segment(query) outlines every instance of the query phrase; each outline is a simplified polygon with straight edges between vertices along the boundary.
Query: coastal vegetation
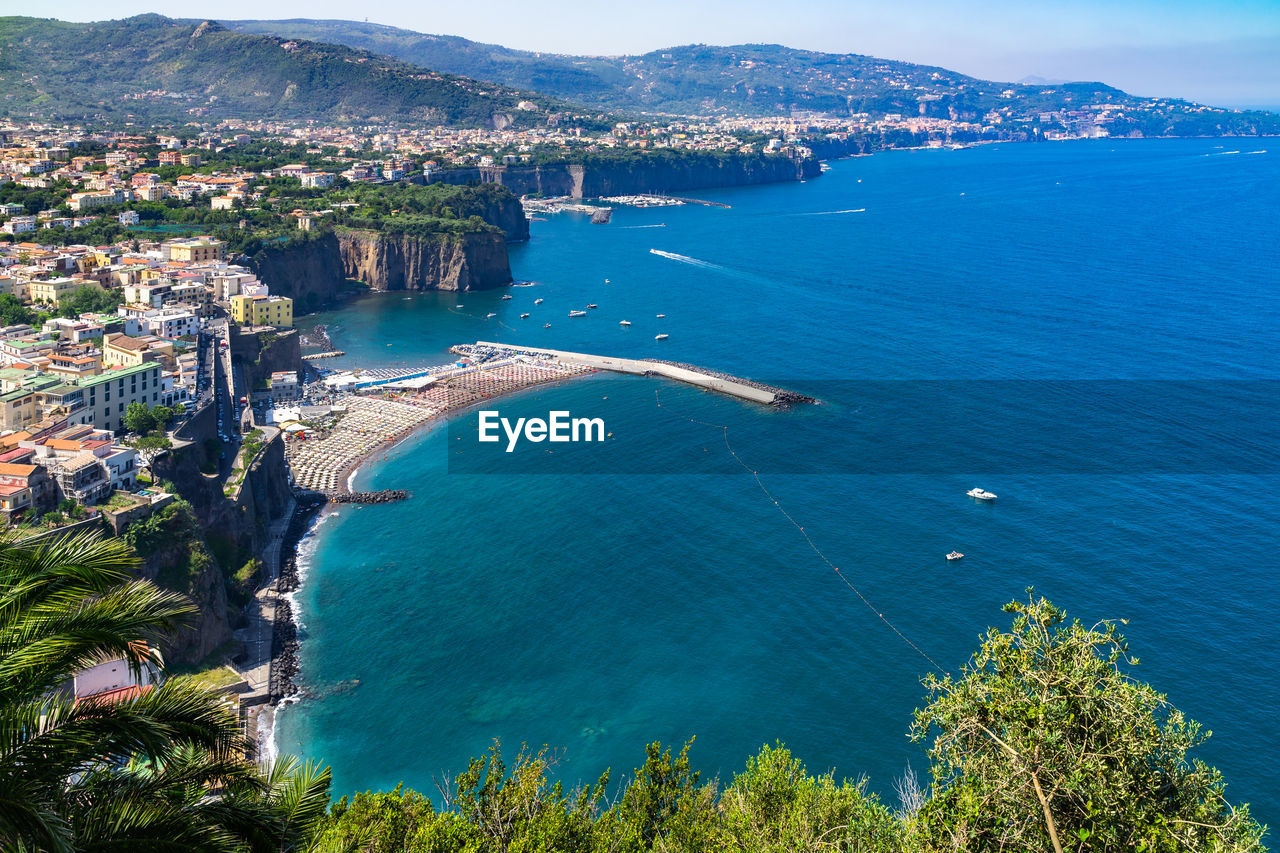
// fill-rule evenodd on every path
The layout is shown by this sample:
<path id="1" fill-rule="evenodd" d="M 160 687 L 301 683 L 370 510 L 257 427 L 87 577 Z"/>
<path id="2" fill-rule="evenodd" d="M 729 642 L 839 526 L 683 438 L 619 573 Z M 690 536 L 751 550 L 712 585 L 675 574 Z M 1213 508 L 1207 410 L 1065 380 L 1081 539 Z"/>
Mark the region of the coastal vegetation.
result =
<path id="1" fill-rule="evenodd" d="M 1263 831 L 1244 807 L 1227 804 L 1222 776 L 1189 753 L 1208 736 L 1130 671 L 1137 663 L 1114 622 L 1084 626 L 1035 594 L 1009 604 L 1010 629 L 990 629 L 959 675 L 926 678 L 927 702 L 916 714 L 911 737 L 929 745 L 930 781 L 923 788 L 910 773 L 898 783 L 898 803 L 891 805 L 869 792 L 865 781 L 812 772 L 782 744 L 766 745 L 724 784 L 693 769 L 690 741 L 677 751 L 650 743 L 640 767 L 616 787 L 608 774 L 571 790 L 555 779 L 555 752 L 522 748 L 509 765 L 498 743 L 439 791 L 438 803 L 415 791 L 365 792 L 330 803 L 328 770 L 287 758 L 263 770 L 246 757 L 249 744 L 213 688 L 181 674 L 117 702 L 73 701 L 60 688 L 74 671 L 105 658 L 123 657 L 136 672 L 161 664 L 155 649 L 193 613 L 185 598 L 134 578 L 140 566 L 129 545 L 153 548 L 161 524 L 121 541 L 80 534 L 35 547 L 0 541 L 0 845 L 15 850 L 177 849 L 218 851 L 348 850 L 372 853 L 471 851 L 821 851 L 1045 850 L 1260 851 Z"/>
<path id="2" fill-rule="evenodd" d="M 161 664 L 157 645 L 192 615 L 191 605 L 181 596 L 135 578 L 139 561 L 123 541 L 78 535 L 30 547 L 10 540 L 0 541 L 0 849 L 19 851 L 146 850 L 223 851 L 300 849 L 328 805 L 328 770 L 286 759 L 264 769 L 248 757 L 250 746 L 235 715 L 217 691 L 178 675 L 118 701 L 78 701 L 64 690 L 74 672 L 105 660 L 123 659 L 136 676 Z"/>
<path id="3" fill-rule="evenodd" d="M 300 118 L 352 122 L 380 119 L 475 127 L 545 123 L 549 114 L 569 116 L 584 110 L 545 96 L 417 67 L 401 61 L 342 46 L 235 33 L 211 21 L 178 21 L 149 13 L 122 20 L 74 23 L 27 17 L 0 17 L 0 35 L 7 48 L 0 75 L 6 94 L 0 114 L 27 116 L 33 110 L 46 117 L 94 117 L 101 121 L 188 119 L 192 117 Z"/>
<path id="4" fill-rule="evenodd" d="M 265 249 L 276 250 L 317 239 L 336 226 L 418 236 L 500 232 L 504 207 L 517 205 L 514 196 L 505 188 L 492 184 L 474 185 L 390 183 L 351 183 L 340 177 L 332 188 L 304 188 L 296 178 L 257 178 L 251 182 L 261 197 L 257 200 L 239 200 L 231 210 L 213 210 L 203 195 L 185 199 L 174 196 L 158 202 L 134 200 L 98 208 L 105 215 L 79 228 L 42 229 L 40 241 L 54 245 L 86 244 L 99 245 L 134 240 L 161 240 L 190 234 L 209 234 L 225 241 L 230 252 L 252 256 Z M 72 216 L 68 201 L 75 188 L 63 181 L 48 190 L 11 185 L 0 188 L 0 202 L 22 204 L 25 209 L 57 211 L 59 215 Z M 122 301 L 119 291 L 84 286 L 64 298 L 58 309 L 62 316 L 75 316 L 85 311 L 112 310 Z M 314 213 L 316 220 L 312 231 L 300 230 L 294 212 Z M 20 320 L 19 304 L 0 303 L 0 315 Z M 139 224 L 130 226 L 119 223 L 116 213 L 136 211 Z M 228 166 L 211 153 L 212 162 L 204 167 L 209 173 Z"/>

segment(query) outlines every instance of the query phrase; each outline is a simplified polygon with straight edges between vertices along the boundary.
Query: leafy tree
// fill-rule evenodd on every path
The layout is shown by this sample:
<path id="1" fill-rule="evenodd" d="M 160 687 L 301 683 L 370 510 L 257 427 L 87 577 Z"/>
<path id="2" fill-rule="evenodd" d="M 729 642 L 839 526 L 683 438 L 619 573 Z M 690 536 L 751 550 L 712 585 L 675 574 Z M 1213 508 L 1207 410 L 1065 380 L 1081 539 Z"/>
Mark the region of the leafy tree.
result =
<path id="1" fill-rule="evenodd" d="M 59 314 L 64 317 L 73 318 L 85 313 L 104 313 L 113 312 L 124 299 L 118 290 L 105 290 L 101 288 L 86 284 L 79 287 L 71 294 L 59 301 Z"/>
<path id="2" fill-rule="evenodd" d="M 86 850 L 289 851 L 304 849 L 328 801 L 328 771 L 289 760 L 263 773 L 245 757 L 246 743 L 235 715 L 225 708 L 216 693 L 180 677 L 119 703 L 69 699 L 61 689 L 74 672 L 108 657 L 125 659 L 135 672 L 157 664 L 157 643 L 194 613 L 191 604 L 183 597 L 130 577 L 138 562 L 122 541 L 79 535 L 31 546 L 0 539 L 0 849 L 63 852 Z"/>
<path id="3" fill-rule="evenodd" d="M 151 414 L 156 419 L 157 429 L 165 429 L 172 420 L 175 413 L 173 408 L 162 405 L 156 405 L 151 410 Z"/>
<path id="4" fill-rule="evenodd" d="M 756 853 L 830 849 L 853 850 L 893 850 L 901 844 L 903 829 L 892 813 L 865 791 L 865 781 L 836 783 L 833 772 L 815 777 L 781 744 L 763 747 L 759 754 L 747 760 L 746 768 L 720 796 L 715 849 Z"/>
<path id="5" fill-rule="evenodd" d="M 1233 808 L 1224 800 L 1221 773 L 1187 754 L 1209 736 L 1157 692 L 1128 675 L 1123 668 L 1137 664 L 1114 623 L 1102 622 L 1087 628 L 1077 621 L 1067 624 L 1065 613 L 1028 591 L 1028 601 L 1013 601 L 1004 608 L 1015 615 L 1010 632 L 992 629 L 959 678 L 928 678 L 930 704 L 917 712 L 912 732 L 917 741 L 933 735 L 931 750 L 933 782 L 931 797 L 918 814 L 916 828 L 927 846 L 969 850 L 1035 850 L 1176 851 L 1189 850 L 1240 851 L 1258 849 L 1262 829 L 1250 819 L 1247 807 Z"/>
<path id="6" fill-rule="evenodd" d="M 168 437 L 163 435 L 152 434 L 138 438 L 132 445 L 142 460 L 144 466 L 149 467 L 160 453 L 173 447 L 172 442 Z"/>
<path id="7" fill-rule="evenodd" d="M 612 838 L 614 848 L 620 850 L 682 849 L 695 850 L 709 847 L 716 813 L 714 784 L 699 786 L 699 772 L 691 770 L 688 755 L 692 740 L 686 742 L 679 753 L 673 757 L 669 748 L 664 751 L 660 743 L 651 743 L 646 748 L 646 759 L 617 803 L 602 820 L 602 827 Z"/>
<path id="8" fill-rule="evenodd" d="M 5 325 L 16 325 L 20 324 L 35 325 L 38 319 L 37 314 L 14 295 L 6 293 L 0 295 L 0 320 Z"/>
<path id="9" fill-rule="evenodd" d="M 158 424 L 155 415 L 147 405 L 138 401 L 133 401 L 127 406 L 124 419 L 124 424 L 129 431 L 142 435 L 149 433 L 156 429 Z"/>

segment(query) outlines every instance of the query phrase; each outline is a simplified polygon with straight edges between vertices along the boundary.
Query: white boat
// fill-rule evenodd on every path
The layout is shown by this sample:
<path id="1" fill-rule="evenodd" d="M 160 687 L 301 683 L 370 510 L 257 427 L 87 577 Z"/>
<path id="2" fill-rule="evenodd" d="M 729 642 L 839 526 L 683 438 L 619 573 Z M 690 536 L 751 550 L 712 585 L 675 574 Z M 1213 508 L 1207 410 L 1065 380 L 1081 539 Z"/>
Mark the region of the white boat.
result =
<path id="1" fill-rule="evenodd" d="M 543 298 L 538 298 L 534 300 L 534 304 L 540 304 L 543 302 Z"/>
<path id="2" fill-rule="evenodd" d="M 981 488 L 976 487 L 965 493 L 969 496 L 981 500 L 990 501 L 997 498 L 996 494 L 985 490 Z"/>
<path id="3" fill-rule="evenodd" d="M 465 306 L 462 304 L 457 304 L 455 307 L 459 309 L 461 309 Z"/>
<path id="4" fill-rule="evenodd" d="M 511 300 L 512 296 L 509 294 L 505 295 L 504 295 L 500 298 L 503 300 Z"/>
<path id="5" fill-rule="evenodd" d="M 657 313 L 656 318 L 661 319 L 665 318 L 666 314 L 658 314 Z"/>
<path id="6" fill-rule="evenodd" d="M 655 335 L 655 340 L 663 340 L 668 339 L 669 335 L 665 333 Z"/>
<path id="7" fill-rule="evenodd" d="M 587 312 L 583 310 L 571 310 L 568 314 L 569 317 L 579 317 L 586 316 Z"/>
<path id="8" fill-rule="evenodd" d="M 631 325 L 630 321 L 625 320 L 621 320 L 619 324 L 621 326 L 628 327 Z"/>
<path id="9" fill-rule="evenodd" d="M 521 319 L 525 319 L 529 318 L 530 314 L 528 313 L 522 313 L 520 316 Z"/>
<path id="10" fill-rule="evenodd" d="M 491 318 L 497 316 L 496 313 L 491 312 L 486 315 L 486 319 Z"/>
<path id="11" fill-rule="evenodd" d="M 544 323 L 544 328 L 550 328 L 551 326 L 551 324 L 550 323 L 546 323 L 545 325 Z"/>
<path id="12" fill-rule="evenodd" d="M 598 308 L 598 304 L 592 303 L 585 306 L 589 309 L 594 309 Z"/>
<path id="13" fill-rule="evenodd" d="M 957 551 L 952 551 L 945 556 L 948 561 L 953 561 L 961 559 L 964 555 Z"/>

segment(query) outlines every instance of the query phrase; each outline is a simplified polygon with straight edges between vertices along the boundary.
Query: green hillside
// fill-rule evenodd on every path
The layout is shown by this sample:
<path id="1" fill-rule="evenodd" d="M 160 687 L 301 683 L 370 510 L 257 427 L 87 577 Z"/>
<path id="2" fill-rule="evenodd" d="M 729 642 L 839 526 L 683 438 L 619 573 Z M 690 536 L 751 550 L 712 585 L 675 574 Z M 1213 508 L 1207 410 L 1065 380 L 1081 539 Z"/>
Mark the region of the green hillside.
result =
<path id="1" fill-rule="evenodd" d="M 494 127 L 545 124 L 550 113 L 581 113 L 581 109 L 541 96 L 426 69 L 345 46 L 239 33 L 212 22 L 177 21 L 154 14 L 115 21 L 76 23 L 21 17 L 0 17 L 0 116 L 122 119 L 131 116 L 153 120 L 209 118 L 315 119 L 338 122 L 410 121 L 431 124 Z"/>
<path id="2" fill-rule="evenodd" d="M 777 115 L 815 113 L 838 117 L 867 113 L 875 117 L 892 114 L 978 121 L 991 110 L 1010 110 L 1011 117 L 1035 118 L 1039 113 L 1075 110 L 1090 104 L 1114 104 L 1133 114 L 1127 127 L 1149 135 L 1280 133 L 1280 117 L 1265 113 L 1208 109 L 1177 100 L 1139 98 L 1098 82 L 1024 85 L 980 80 L 942 68 L 852 54 L 830 54 L 775 45 L 679 46 L 634 56 L 599 57 L 530 53 L 449 36 L 432 35 L 376 24 L 345 21 L 296 19 L 281 21 L 237 21 L 226 24 L 240 31 L 301 37 L 357 47 L 445 71 L 537 91 L 610 110 L 693 115 Z"/>

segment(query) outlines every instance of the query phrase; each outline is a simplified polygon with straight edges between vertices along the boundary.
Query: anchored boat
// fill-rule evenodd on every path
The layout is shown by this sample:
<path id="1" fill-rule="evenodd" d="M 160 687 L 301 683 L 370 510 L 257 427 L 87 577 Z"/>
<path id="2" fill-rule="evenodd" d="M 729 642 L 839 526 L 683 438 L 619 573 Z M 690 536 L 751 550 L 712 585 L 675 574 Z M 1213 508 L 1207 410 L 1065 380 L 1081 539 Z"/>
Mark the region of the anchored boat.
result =
<path id="1" fill-rule="evenodd" d="M 997 498 L 996 494 L 977 487 L 976 487 L 965 493 L 969 496 L 979 500 L 990 501 Z"/>
<path id="2" fill-rule="evenodd" d="M 952 551 L 945 556 L 948 561 L 955 561 L 961 559 L 964 555 L 957 551 Z"/>

